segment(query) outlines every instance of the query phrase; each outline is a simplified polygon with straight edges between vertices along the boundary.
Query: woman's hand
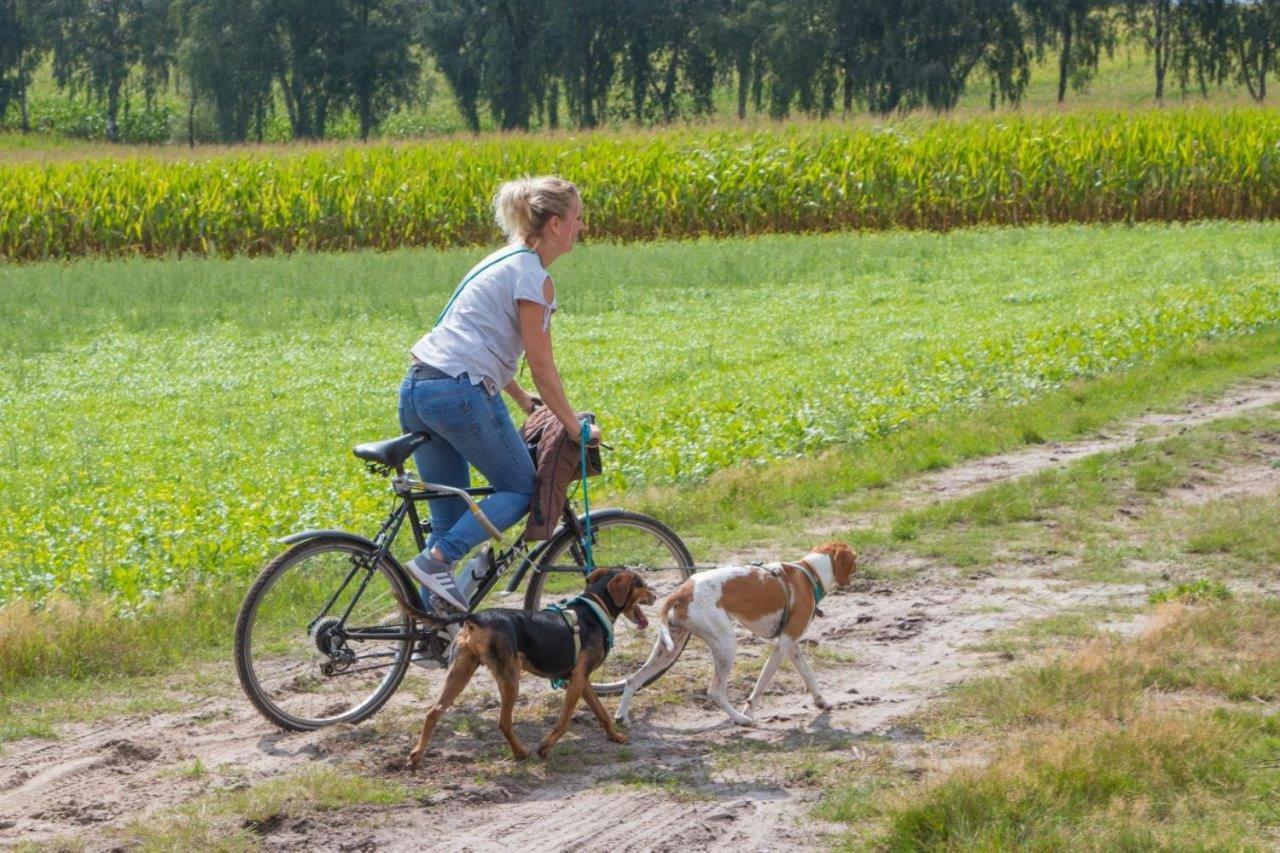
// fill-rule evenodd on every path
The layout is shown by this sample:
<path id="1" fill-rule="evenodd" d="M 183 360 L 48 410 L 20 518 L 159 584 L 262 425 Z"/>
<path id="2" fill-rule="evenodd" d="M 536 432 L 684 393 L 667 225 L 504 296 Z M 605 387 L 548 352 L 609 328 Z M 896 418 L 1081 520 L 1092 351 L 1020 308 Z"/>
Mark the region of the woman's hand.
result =
<path id="1" fill-rule="evenodd" d="M 538 406 L 543 405 L 543 401 L 538 397 L 529 394 L 513 379 L 503 389 L 524 413 L 531 414 Z"/>

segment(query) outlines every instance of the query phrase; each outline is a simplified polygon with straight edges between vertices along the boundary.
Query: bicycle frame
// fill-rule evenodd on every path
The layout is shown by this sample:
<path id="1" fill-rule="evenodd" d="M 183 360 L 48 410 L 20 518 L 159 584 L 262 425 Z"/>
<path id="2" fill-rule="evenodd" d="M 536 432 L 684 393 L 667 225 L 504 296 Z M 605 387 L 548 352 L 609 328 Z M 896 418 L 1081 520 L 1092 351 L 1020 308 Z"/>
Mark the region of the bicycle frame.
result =
<path id="1" fill-rule="evenodd" d="M 422 520 L 417 504 L 446 499 L 462 499 L 491 537 L 498 549 L 488 571 L 472 593 L 468 603 L 472 611 L 489 594 L 503 574 L 518 560 L 519 565 L 507 587 L 507 591 L 515 591 L 546 543 L 541 543 L 530 551 L 521 542 L 508 543 L 479 507 L 474 498 L 494 493 L 491 487 L 476 487 L 463 489 L 420 481 L 408 475 L 400 467 L 392 481 L 393 490 L 400 499 L 371 541 L 352 534 L 340 534 L 374 547 L 377 551 L 367 560 L 353 560 L 352 568 L 308 627 L 309 631 L 323 618 L 362 568 L 366 570 L 364 578 L 338 622 L 342 627 L 373 576 L 372 570 L 381 560 L 395 567 L 409 590 L 417 586 L 407 571 L 391 553 L 393 543 L 407 519 L 419 551 L 426 550 L 427 534 L 431 532 L 430 520 Z M 433 628 L 412 628 L 406 631 L 394 626 L 350 629 L 339 628 L 342 636 L 349 639 L 384 640 L 422 640 L 436 632 Z M 576 531 L 579 538 L 586 534 L 570 503 L 566 501 L 562 521 Z M 286 538 L 285 542 L 295 542 L 322 533 L 335 534 L 339 531 L 309 531 Z M 413 614 L 425 616 L 425 612 L 412 602 L 403 602 Z"/>

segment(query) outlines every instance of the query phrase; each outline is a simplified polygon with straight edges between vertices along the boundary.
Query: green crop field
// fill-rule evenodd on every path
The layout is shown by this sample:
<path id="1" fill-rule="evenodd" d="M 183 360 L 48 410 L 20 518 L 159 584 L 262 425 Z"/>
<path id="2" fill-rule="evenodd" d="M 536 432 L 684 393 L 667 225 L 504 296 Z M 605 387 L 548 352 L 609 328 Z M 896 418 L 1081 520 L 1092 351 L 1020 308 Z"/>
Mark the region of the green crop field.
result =
<path id="1" fill-rule="evenodd" d="M 601 496 L 621 501 L 651 485 L 691 485 L 724 468 L 813 453 L 827 445 L 861 442 L 934 414 L 993 401 L 1028 399 L 1065 380 L 1144 362 L 1195 339 L 1242 334 L 1280 324 L 1280 225 L 1220 223 L 1169 227 L 1069 227 L 804 237 L 580 248 L 555 266 L 563 311 L 556 321 L 558 352 L 572 401 L 601 415 L 610 444 Z M 387 485 L 366 475 L 347 450 L 353 443 L 396 434 L 395 395 L 408 350 L 479 251 L 417 251 L 269 258 L 89 261 L 0 268 L 0 346 L 5 366 L 0 378 L 0 599 L 105 593 L 125 604 L 139 604 L 192 580 L 241 582 L 275 547 L 272 538 L 310 524 L 369 530 L 388 503 Z"/>
<path id="2" fill-rule="evenodd" d="M 619 240 L 904 227 L 942 230 L 976 224 L 1266 218 L 1280 214 L 1280 113 L 1256 109 L 1186 110 L 1124 114 L 1111 112 L 869 124 L 811 123 L 788 128 L 500 139 L 308 150 L 279 154 L 253 152 L 192 160 L 99 158 L 51 163 L 24 162 L 0 170 L 0 257 L 28 260 L 98 254 L 267 254 L 281 251 L 477 244 L 493 234 L 487 200 L 501 180 L 520 173 L 559 172 L 582 185 L 591 236 Z"/>

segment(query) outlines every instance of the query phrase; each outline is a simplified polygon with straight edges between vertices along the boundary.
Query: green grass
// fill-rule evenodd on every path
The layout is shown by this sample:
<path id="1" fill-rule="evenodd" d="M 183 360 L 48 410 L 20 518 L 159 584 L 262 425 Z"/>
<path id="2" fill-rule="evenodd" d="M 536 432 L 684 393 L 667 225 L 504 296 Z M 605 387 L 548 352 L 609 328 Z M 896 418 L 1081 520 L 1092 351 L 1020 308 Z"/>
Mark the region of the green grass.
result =
<path id="1" fill-rule="evenodd" d="M 1277 513 L 1277 496 L 1265 492 L 1250 496 L 1207 500 L 1190 511 L 1176 496 L 1197 478 L 1250 463 L 1268 452 L 1267 446 L 1280 424 L 1275 412 L 1266 409 L 1196 427 L 1160 441 L 1146 441 L 1121 451 L 1093 455 L 1059 469 L 991 486 L 968 496 L 896 515 L 888 522 L 891 547 L 946 559 L 960 566 L 996 562 L 998 552 L 1017 551 L 1045 556 L 1066 555 L 1076 560 L 1072 575 L 1080 580 L 1120 580 L 1129 559 L 1164 560 L 1197 569 L 1255 570 L 1280 558 L 1280 531 L 1266 521 Z M 1211 592 L 1189 580 L 1173 597 Z"/>
<path id="2" fill-rule="evenodd" d="M 1274 274 L 1280 230 L 1270 226 L 1208 225 L 1187 228 L 1079 228 L 806 238 L 581 249 L 556 267 L 563 305 L 556 340 L 572 400 L 601 414 L 614 451 L 594 503 L 619 503 L 660 516 L 687 537 L 700 561 L 756 540 L 798 546 L 804 521 L 839 498 L 870 499 L 895 479 L 973 456 L 1089 431 L 1109 420 L 1280 367 Z M 84 263 L 0 271 L 0 303 L 14 321 L 0 331 L 8 366 L 0 385 L 0 411 L 10 426 L 0 456 L 0 595 L 38 602 L 56 589 L 90 603 L 86 621 L 16 603 L 5 614 L 3 677 L 154 672 L 190 654 L 214 654 L 228 642 L 230 618 L 253 570 L 278 548 L 272 538 L 308 525 L 369 530 L 387 506 L 385 483 L 369 478 L 347 454 L 351 443 L 395 433 L 394 396 L 406 348 L 473 253 L 408 252 L 263 260 Z M 1004 300 L 1014 280 L 1044 297 L 1031 303 Z M 963 544 L 972 563 L 985 553 L 980 542 Z M 1162 325 L 1132 325 L 1134 315 L 1165 318 Z M 100 635 L 131 638 L 107 649 Z M 945 527 L 916 522 L 918 536 Z M 1071 377 L 1110 371 L 1087 384 Z"/>
<path id="3" fill-rule="evenodd" d="M 424 793 L 420 790 L 412 791 L 397 782 L 365 777 L 355 772 L 329 767 L 319 767 L 287 777 L 273 780 L 239 790 L 219 791 L 146 819 L 132 822 L 116 833 L 130 849 L 153 850 L 240 850 L 259 849 L 262 843 L 260 835 L 289 820 L 312 814 L 342 810 L 358 805 L 392 807 Z"/>
<path id="4" fill-rule="evenodd" d="M 1155 630 L 1128 644 L 1104 638 L 1048 662 L 961 687 L 953 701 L 930 713 L 927 729 L 955 735 L 957 717 L 968 722 L 971 734 L 998 745 L 992 761 L 920 782 L 904 780 L 837 785 L 827 792 L 818 814 L 856 827 L 847 845 L 891 850 L 1032 848 L 1037 849 L 1265 849 L 1280 821 L 1280 773 L 1273 758 L 1280 743 L 1280 725 L 1274 715 L 1247 703 L 1274 699 L 1280 654 L 1268 639 L 1280 625 L 1280 607 L 1274 601 L 1240 601 L 1191 610 L 1173 609 Z"/>

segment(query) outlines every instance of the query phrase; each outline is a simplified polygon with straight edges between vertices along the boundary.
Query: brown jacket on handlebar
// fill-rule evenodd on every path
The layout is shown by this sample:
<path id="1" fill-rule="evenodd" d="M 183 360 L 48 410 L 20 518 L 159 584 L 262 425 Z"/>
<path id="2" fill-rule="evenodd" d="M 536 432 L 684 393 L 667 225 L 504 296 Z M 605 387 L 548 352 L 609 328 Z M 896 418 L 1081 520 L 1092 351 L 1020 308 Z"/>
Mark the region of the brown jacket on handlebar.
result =
<path id="1" fill-rule="evenodd" d="M 579 436 L 570 434 L 547 406 L 540 406 L 529 415 L 520 429 L 521 435 L 533 456 L 536 468 L 535 484 L 527 525 L 522 538 L 527 541 L 544 540 L 550 537 L 560 520 L 570 486 L 580 478 L 580 457 Z M 595 476 L 601 474 L 602 466 L 599 447 L 587 447 L 587 476 Z M 579 417 L 586 417 L 594 423 L 594 414 L 580 411 Z"/>

